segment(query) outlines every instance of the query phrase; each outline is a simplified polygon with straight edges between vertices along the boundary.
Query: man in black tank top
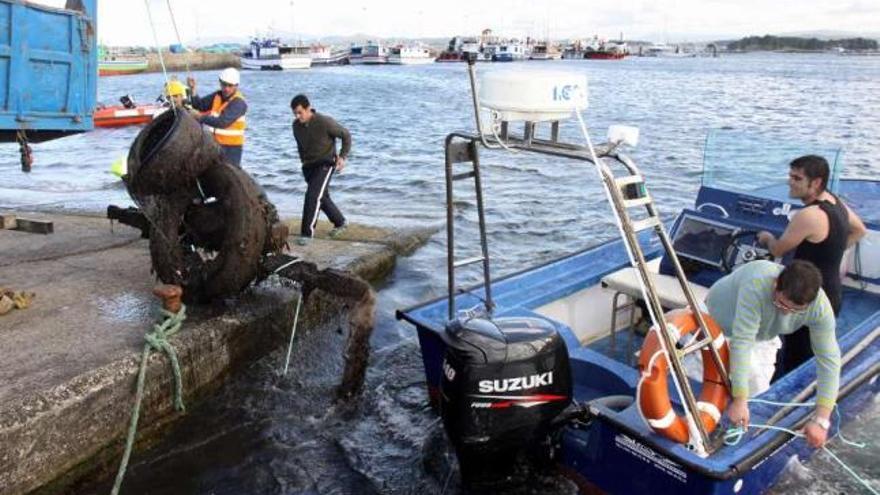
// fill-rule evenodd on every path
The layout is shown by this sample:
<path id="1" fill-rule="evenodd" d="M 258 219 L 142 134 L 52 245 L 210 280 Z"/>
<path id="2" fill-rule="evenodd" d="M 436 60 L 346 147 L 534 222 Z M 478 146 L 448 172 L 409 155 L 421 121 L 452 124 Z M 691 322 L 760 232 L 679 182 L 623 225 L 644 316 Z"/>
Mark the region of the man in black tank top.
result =
<path id="1" fill-rule="evenodd" d="M 794 249 L 794 258 L 812 262 L 821 272 L 823 280 L 822 288 L 828 297 L 836 316 L 839 312 L 842 299 L 842 288 L 840 274 L 841 263 L 846 249 L 860 240 L 866 234 L 866 228 L 860 218 L 835 195 L 826 190 L 830 174 L 829 165 L 822 156 L 808 155 L 796 159 L 790 163 L 789 182 L 789 197 L 801 199 L 805 207 L 796 213 L 780 238 L 776 239 L 771 233 L 763 231 L 758 234 L 758 242 L 765 245 L 775 257 L 780 257 Z M 802 328 L 791 334 L 783 337 L 783 346 L 779 353 L 774 381 L 812 356 L 808 329 Z"/>

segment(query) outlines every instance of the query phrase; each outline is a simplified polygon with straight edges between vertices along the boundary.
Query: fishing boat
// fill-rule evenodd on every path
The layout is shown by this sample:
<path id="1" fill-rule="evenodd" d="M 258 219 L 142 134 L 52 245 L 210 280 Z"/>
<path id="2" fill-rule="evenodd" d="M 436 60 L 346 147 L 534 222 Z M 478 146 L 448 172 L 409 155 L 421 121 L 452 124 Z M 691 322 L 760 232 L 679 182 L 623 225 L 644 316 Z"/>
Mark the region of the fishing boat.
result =
<path id="1" fill-rule="evenodd" d="M 528 58 L 528 53 L 524 44 L 516 40 L 509 40 L 511 41 L 500 42 L 490 46 L 491 60 L 494 62 L 508 62 L 524 60 Z"/>
<path id="2" fill-rule="evenodd" d="M 464 62 L 466 59 L 464 53 L 463 48 L 466 43 L 479 45 L 474 38 L 467 39 L 460 36 L 456 36 L 451 38 L 446 49 L 440 53 L 435 61 L 443 63 L 448 62 Z"/>
<path id="3" fill-rule="evenodd" d="M 362 52 L 361 63 L 368 65 L 379 65 L 388 63 L 388 51 L 385 46 L 378 42 L 369 41 L 363 48 Z"/>
<path id="4" fill-rule="evenodd" d="M 120 53 L 109 50 L 104 47 L 99 47 L 98 64 L 99 76 L 110 76 L 135 74 L 143 72 L 148 68 L 148 61 L 145 57 L 130 53 Z"/>
<path id="5" fill-rule="evenodd" d="M 562 57 L 562 53 L 554 44 L 547 42 L 537 42 L 532 49 L 529 58 L 531 60 L 560 60 Z"/>
<path id="6" fill-rule="evenodd" d="M 349 63 L 350 52 L 346 50 L 333 50 L 333 48 L 329 46 L 320 44 L 313 44 L 310 48 L 310 53 L 312 60 L 312 65 L 344 65 Z"/>
<path id="7" fill-rule="evenodd" d="M 289 46 L 281 43 L 278 38 L 256 38 L 251 41 L 248 51 L 240 56 L 241 68 L 247 70 L 285 70 L 308 69 L 313 64 L 309 46 Z"/>
<path id="8" fill-rule="evenodd" d="M 750 137 L 728 131 L 712 131 L 706 139 L 702 183 L 692 205 L 680 212 L 671 223 L 661 221 L 647 185 L 649 178 L 624 151 L 638 142 L 638 129 L 611 125 L 607 143 L 593 145 L 579 109 L 586 108 L 586 77 L 580 74 L 494 71 L 477 80 L 473 63 L 469 66 L 477 129 L 493 129 L 492 134 L 456 132 L 445 138 L 447 205 L 447 296 L 398 311 L 396 317 L 413 325 L 417 331 L 430 400 L 440 411 L 446 433 L 456 452 L 464 484 L 484 488 L 506 480 L 514 460 L 527 455 L 553 465 L 587 493 L 760 494 L 773 484 L 793 457 L 804 459 L 816 451 L 792 434 L 810 419 L 814 407 L 804 407 L 816 392 L 815 357 L 777 381 L 755 398 L 776 403 L 751 403 L 751 422 L 781 429 L 751 427 L 737 442 L 724 441 L 727 424 L 709 428 L 722 417 L 726 396 L 726 373 L 715 379 L 687 375 L 681 360 L 701 354 L 704 369 L 725 370 L 724 339 L 713 334 L 698 303 L 720 276 L 769 255 L 755 240 L 759 229 L 780 235 L 799 206 L 787 196 L 787 163 L 804 153 L 825 156 L 833 169 L 829 184 L 865 222 L 869 234 L 846 259 L 842 313 L 837 320 L 837 338 L 842 356 L 837 416 L 829 432 L 831 436 L 877 398 L 880 364 L 880 216 L 880 180 L 841 179 L 841 150 L 832 146 Z M 594 165 L 622 237 L 498 279 L 492 279 L 480 166 L 480 149 L 516 150 Z M 465 180 L 474 182 L 480 244 L 468 250 L 455 244 L 455 192 Z M 668 418 L 651 418 L 643 406 L 647 391 L 667 398 Z M 560 140 L 560 121 L 576 116 L 582 134 L 575 143 Z M 643 301 L 653 324 L 646 337 L 635 331 L 636 301 Z M 683 315 L 696 323 L 698 339 L 681 338 L 671 325 Z M 456 281 L 466 267 L 479 268 L 483 283 L 461 288 Z M 684 425 L 684 441 L 661 434 L 667 422 Z M 704 402 L 704 391 L 719 392 L 717 403 Z M 535 127 L 550 124 L 549 137 L 538 137 Z M 460 249 L 478 254 L 470 259 L 457 256 Z M 671 376 L 657 371 L 665 361 Z M 494 122 L 480 121 L 487 110 Z M 512 127 L 522 121 L 522 134 Z"/>
<path id="9" fill-rule="evenodd" d="M 622 41 L 608 41 L 594 37 L 592 41 L 587 45 L 582 58 L 597 60 L 619 60 L 625 58 L 628 53 L 628 49 L 626 43 Z"/>
<path id="10" fill-rule="evenodd" d="M 434 59 L 429 49 L 420 45 L 398 45 L 400 46 L 391 47 L 389 51 L 387 60 L 388 64 L 397 65 L 421 65 L 433 63 Z"/>
<path id="11" fill-rule="evenodd" d="M 677 45 L 670 45 L 660 42 L 662 43 L 652 43 L 645 48 L 640 50 L 642 56 L 661 58 L 688 58 L 697 57 L 696 53 L 686 51 Z"/>
<path id="12" fill-rule="evenodd" d="M 358 45 L 352 44 L 349 51 L 349 63 L 352 65 L 356 65 L 363 64 L 363 52 L 364 48 L 362 45 Z"/>
<path id="13" fill-rule="evenodd" d="M 484 49 L 484 45 L 479 39 L 472 37 L 464 37 L 456 36 L 450 40 L 448 48 L 439 55 L 436 60 L 438 62 L 465 62 L 469 57 L 481 61 L 491 61 L 491 54 Z"/>

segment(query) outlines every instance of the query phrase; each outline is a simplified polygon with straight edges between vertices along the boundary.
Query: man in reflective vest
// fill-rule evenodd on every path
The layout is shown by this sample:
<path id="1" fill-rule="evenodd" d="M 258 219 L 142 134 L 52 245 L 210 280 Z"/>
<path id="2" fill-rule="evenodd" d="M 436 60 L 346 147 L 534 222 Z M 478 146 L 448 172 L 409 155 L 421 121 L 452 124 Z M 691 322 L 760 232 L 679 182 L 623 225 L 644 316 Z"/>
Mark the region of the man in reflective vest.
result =
<path id="1" fill-rule="evenodd" d="M 245 115 L 247 111 L 247 105 L 243 96 L 238 90 L 240 79 L 239 71 L 233 68 L 226 68 L 219 75 L 220 90 L 203 97 L 198 97 L 196 91 L 196 80 L 190 77 L 187 81 L 192 91 L 192 107 L 201 113 L 196 117 L 206 130 L 212 133 L 216 142 L 220 145 L 227 160 L 232 164 L 240 167 L 246 124 Z"/>

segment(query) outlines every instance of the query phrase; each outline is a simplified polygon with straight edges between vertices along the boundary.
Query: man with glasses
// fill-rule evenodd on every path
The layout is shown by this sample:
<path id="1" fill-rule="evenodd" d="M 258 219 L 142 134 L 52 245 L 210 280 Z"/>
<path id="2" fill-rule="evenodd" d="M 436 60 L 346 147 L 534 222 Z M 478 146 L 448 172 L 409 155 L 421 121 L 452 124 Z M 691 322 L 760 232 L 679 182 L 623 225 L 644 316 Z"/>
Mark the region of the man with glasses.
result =
<path id="1" fill-rule="evenodd" d="M 829 163 L 822 157 L 815 155 L 805 155 L 790 162 L 789 179 L 789 197 L 801 200 L 805 206 L 794 215 L 781 237 L 777 239 L 771 233 L 763 231 L 758 234 L 758 241 L 767 247 L 774 256 L 781 257 L 794 249 L 794 258 L 809 261 L 818 268 L 822 276 L 822 287 L 830 302 L 835 315 L 839 314 L 842 298 L 840 267 L 846 249 L 860 240 L 866 234 L 866 227 L 858 216 L 835 195 L 826 190 L 830 175 Z M 809 333 L 805 327 L 782 338 L 783 343 L 774 380 L 795 368 L 812 356 Z"/>
<path id="2" fill-rule="evenodd" d="M 730 344 L 731 356 L 729 370 L 733 399 L 727 414 L 733 424 L 747 427 L 749 423 L 748 398 L 762 390 L 755 390 L 749 379 L 754 373 L 774 367 L 772 356 L 763 362 L 753 358 L 752 350 L 760 343 L 792 333 L 803 327 L 808 327 L 809 341 L 816 356 L 817 382 L 816 410 L 813 417 L 804 429 L 807 440 L 813 447 L 823 446 L 826 441 L 830 415 L 837 398 L 841 363 L 840 351 L 835 336 L 835 318 L 829 299 L 821 288 L 822 277 L 819 271 L 811 262 L 796 260 L 786 267 L 764 260 L 749 263 L 717 281 L 711 288 L 706 300 L 709 313 L 722 328 Z"/>
<path id="3" fill-rule="evenodd" d="M 200 113 L 196 117 L 206 130 L 212 133 L 216 142 L 221 148 L 227 161 L 236 166 L 240 167 L 242 156 L 246 123 L 245 115 L 247 111 L 247 105 L 243 96 L 239 91 L 240 76 L 239 71 L 233 68 L 227 68 L 222 71 L 219 76 L 220 89 L 204 97 L 198 97 L 196 91 L 196 81 L 191 76 L 186 80 L 192 91 L 192 107 Z"/>

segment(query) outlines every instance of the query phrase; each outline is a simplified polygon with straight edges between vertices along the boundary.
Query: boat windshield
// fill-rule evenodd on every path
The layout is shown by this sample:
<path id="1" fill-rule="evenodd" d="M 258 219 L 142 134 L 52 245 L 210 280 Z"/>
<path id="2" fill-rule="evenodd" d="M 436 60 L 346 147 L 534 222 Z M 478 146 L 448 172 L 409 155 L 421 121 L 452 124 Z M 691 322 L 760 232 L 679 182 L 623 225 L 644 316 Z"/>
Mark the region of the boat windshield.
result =
<path id="1" fill-rule="evenodd" d="M 788 175 L 790 162 L 801 156 L 811 154 L 822 156 L 829 162 L 830 174 L 828 189 L 832 192 L 838 192 L 840 173 L 843 166 L 842 158 L 843 152 L 842 148 L 827 144 L 783 140 L 736 131 L 718 129 L 710 131 L 706 139 L 704 151 L 702 185 L 707 187 L 745 193 L 755 196 L 783 201 L 788 201 Z"/>

